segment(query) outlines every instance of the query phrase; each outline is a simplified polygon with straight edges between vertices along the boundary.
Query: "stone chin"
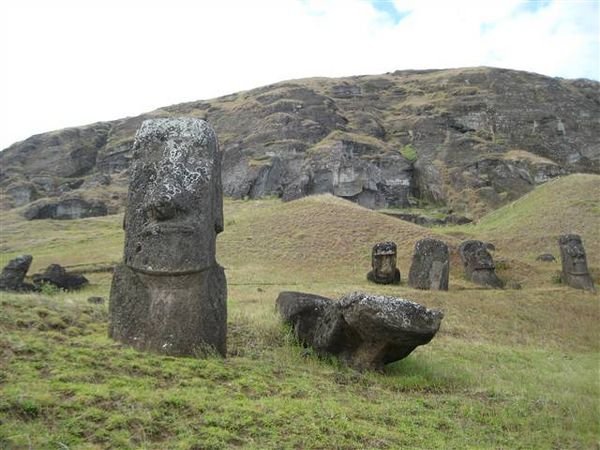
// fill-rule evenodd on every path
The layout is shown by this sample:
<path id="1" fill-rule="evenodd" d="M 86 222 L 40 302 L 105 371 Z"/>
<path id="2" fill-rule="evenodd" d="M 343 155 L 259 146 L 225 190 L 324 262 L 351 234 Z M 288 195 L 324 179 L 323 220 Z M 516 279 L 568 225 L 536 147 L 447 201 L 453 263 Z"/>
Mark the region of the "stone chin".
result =
<path id="1" fill-rule="evenodd" d="M 215 258 L 210 256 L 215 254 L 215 239 L 208 239 L 198 229 L 191 230 L 186 228 L 184 232 L 179 231 L 159 229 L 165 225 L 159 225 L 157 233 L 144 235 L 137 239 L 127 239 L 125 265 L 139 272 L 170 275 L 175 274 L 186 274 L 200 272 L 215 265 Z"/>

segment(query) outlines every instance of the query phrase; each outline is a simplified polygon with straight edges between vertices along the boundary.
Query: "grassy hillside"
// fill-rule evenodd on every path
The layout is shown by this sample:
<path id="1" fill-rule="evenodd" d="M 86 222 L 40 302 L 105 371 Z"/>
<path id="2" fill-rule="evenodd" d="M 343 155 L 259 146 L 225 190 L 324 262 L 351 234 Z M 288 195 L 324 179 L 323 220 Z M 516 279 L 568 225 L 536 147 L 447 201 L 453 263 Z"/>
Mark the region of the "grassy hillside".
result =
<path id="1" fill-rule="evenodd" d="M 581 233 L 597 280 L 599 263 L 598 230 L 598 176 L 570 176 L 546 185 L 474 225 L 430 230 L 371 211 L 330 196 L 311 197 L 284 204 L 277 200 L 225 201 L 226 230 L 219 238 L 218 259 L 226 269 L 229 289 L 229 354 L 227 360 L 164 357 L 136 352 L 106 338 L 107 305 L 89 305 L 85 299 L 93 294 L 108 298 L 110 272 L 86 273 L 93 283 L 81 292 L 37 295 L 0 294 L 0 448 L 184 448 L 592 448 L 600 440 L 599 405 L 600 295 L 571 290 L 552 281 L 559 264 L 535 263 L 535 255 L 549 250 L 557 256 L 556 235 L 567 230 Z M 354 290 L 402 296 L 445 311 L 442 327 L 432 342 L 382 373 L 359 374 L 298 347 L 275 315 L 274 302 L 279 291 L 293 289 L 334 296 Z M 400 271 L 406 277 L 415 240 L 429 235 L 441 237 L 455 249 L 462 238 L 474 237 L 496 243 L 501 277 L 522 282 L 523 290 L 482 290 L 464 279 L 454 251 L 449 292 L 423 292 L 402 286 L 376 286 L 366 281 L 372 243 L 389 239 L 398 242 Z M 34 254 L 33 272 L 53 262 L 85 270 L 100 269 L 120 259 L 122 247 L 121 215 L 74 221 L 24 221 L 16 215 L 3 215 L 0 237 L 1 263 L 20 253 Z"/>

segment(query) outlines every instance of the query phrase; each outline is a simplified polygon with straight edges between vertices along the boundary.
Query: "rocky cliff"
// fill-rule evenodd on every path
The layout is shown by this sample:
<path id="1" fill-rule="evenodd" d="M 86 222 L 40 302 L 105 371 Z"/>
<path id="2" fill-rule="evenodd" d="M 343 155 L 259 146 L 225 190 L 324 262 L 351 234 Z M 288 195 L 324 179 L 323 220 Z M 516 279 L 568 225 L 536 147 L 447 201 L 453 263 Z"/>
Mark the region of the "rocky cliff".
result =
<path id="1" fill-rule="evenodd" d="M 476 216 L 525 194 L 537 184 L 562 174 L 577 172 L 600 173 L 600 83 L 588 80 L 566 80 L 517 71 L 489 68 L 394 72 L 375 76 L 359 76 L 335 79 L 317 78 L 283 82 L 215 99 L 170 106 L 139 116 L 35 135 L 0 152 L 0 188 L 2 192 L 1 208 L 23 207 L 29 218 L 36 218 L 36 211 L 45 211 L 42 217 L 62 218 L 48 213 L 48 203 L 58 212 L 64 200 L 84 211 L 104 209 L 84 206 L 105 202 L 109 213 L 123 205 L 127 183 L 127 171 L 134 134 L 143 120 L 153 117 L 190 116 L 205 118 L 216 128 L 223 153 L 223 181 L 225 194 L 236 198 L 278 196 L 288 200 L 311 194 L 329 192 L 372 208 L 401 207 L 420 201 L 435 202 Z M 73 208 L 68 209 L 68 219 L 74 215 Z"/>

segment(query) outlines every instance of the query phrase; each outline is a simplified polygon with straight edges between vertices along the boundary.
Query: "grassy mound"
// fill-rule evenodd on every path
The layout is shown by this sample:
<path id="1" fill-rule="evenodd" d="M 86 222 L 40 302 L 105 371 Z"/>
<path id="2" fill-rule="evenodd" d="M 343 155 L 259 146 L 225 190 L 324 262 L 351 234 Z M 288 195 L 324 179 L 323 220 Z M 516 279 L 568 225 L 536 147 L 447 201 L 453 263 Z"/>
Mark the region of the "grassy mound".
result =
<path id="1" fill-rule="evenodd" d="M 2 264 L 18 253 L 34 254 L 33 272 L 52 262 L 85 270 L 92 284 L 78 293 L 0 294 L 0 448 L 184 448 L 588 448 L 596 445 L 600 434 L 599 405 L 600 296 L 573 290 L 552 282 L 552 274 L 560 265 L 534 262 L 535 255 L 548 250 L 558 256 L 555 237 L 569 224 L 583 236 L 591 266 L 598 267 L 597 240 L 598 205 L 595 194 L 599 177 L 576 175 L 546 184 L 521 200 L 469 226 L 427 229 L 374 212 L 330 196 L 311 197 L 284 204 L 277 200 L 225 201 L 226 230 L 218 239 L 218 259 L 226 268 L 229 290 L 228 359 L 173 358 L 137 352 L 107 339 L 107 305 L 87 304 L 89 295 L 108 297 L 111 274 L 101 270 L 122 257 L 122 216 L 66 221 L 26 222 L 16 216 L 3 216 L 0 243 Z M 298 346 L 274 313 L 274 301 L 281 289 L 306 291 L 334 297 L 353 290 L 401 296 L 445 311 L 442 327 L 433 341 L 381 373 L 359 374 Z M 407 274 L 414 242 L 425 236 L 438 236 L 455 248 L 462 238 L 476 238 L 494 242 L 501 276 L 523 282 L 522 290 L 484 290 L 464 280 L 454 254 L 449 292 L 416 291 L 406 286 L 378 286 L 366 282 L 372 244 L 383 239 L 397 241 L 400 272 Z M 563 218 L 556 213 L 559 209 L 569 213 Z"/>

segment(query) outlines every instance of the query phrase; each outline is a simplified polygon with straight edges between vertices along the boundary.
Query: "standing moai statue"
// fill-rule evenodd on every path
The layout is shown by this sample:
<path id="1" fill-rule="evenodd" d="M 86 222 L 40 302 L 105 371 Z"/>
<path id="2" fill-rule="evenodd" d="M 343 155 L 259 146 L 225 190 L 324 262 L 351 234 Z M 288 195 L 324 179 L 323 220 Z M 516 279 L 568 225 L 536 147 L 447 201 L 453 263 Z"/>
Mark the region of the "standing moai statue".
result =
<path id="1" fill-rule="evenodd" d="M 559 237 L 559 242 L 562 267 L 562 271 L 561 276 L 562 282 L 574 288 L 595 291 L 594 284 L 588 270 L 585 250 L 580 236 L 575 234 L 566 234 Z"/>
<path id="2" fill-rule="evenodd" d="M 223 268 L 216 263 L 216 235 L 223 230 L 221 170 L 221 158 L 215 133 L 206 121 L 191 118 L 145 120 L 135 136 L 127 206 L 124 221 L 125 237 L 124 260 L 115 269 L 111 287 L 109 313 L 110 319 L 109 336 L 140 349 L 175 355 L 195 355 L 214 350 L 224 356 L 226 352 L 226 281 Z"/>
<path id="3" fill-rule="evenodd" d="M 427 238 L 418 241 L 415 246 L 412 262 L 409 273 L 408 284 L 413 288 L 429 290 L 448 290 L 449 272 L 449 253 L 447 245 L 443 242 L 435 239 Z"/>
<path id="4" fill-rule="evenodd" d="M 504 288 L 504 282 L 499 278 L 495 272 L 495 267 L 493 259 L 488 250 L 488 244 L 477 240 L 469 240 L 462 243 L 459 248 L 460 257 L 463 263 L 466 277 L 471 281 L 480 285 L 495 288 Z"/>
<path id="5" fill-rule="evenodd" d="M 399 284 L 401 279 L 400 272 L 396 265 L 397 253 L 397 248 L 395 243 L 390 241 L 375 244 L 372 249 L 372 269 L 367 275 L 367 280 L 380 284 Z"/>

